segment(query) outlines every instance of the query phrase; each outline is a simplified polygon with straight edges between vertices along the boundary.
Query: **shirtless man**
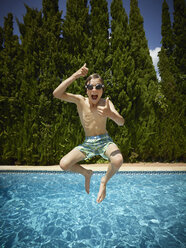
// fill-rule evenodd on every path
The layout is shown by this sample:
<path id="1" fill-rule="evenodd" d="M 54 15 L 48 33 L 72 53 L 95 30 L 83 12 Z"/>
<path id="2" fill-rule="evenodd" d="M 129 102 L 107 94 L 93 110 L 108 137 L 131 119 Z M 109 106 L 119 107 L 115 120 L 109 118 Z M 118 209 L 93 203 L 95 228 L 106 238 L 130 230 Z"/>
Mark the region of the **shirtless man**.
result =
<path id="1" fill-rule="evenodd" d="M 92 170 L 88 170 L 77 163 L 85 159 L 92 157 L 96 155 L 100 155 L 104 158 L 110 161 L 106 174 L 102 177 L 98 194 L 97 201 L 99 204 L 105 198 L 106 194 L 106 185 L 109 180 L 118 170 L 123 163 L 123 159 L 122 155 L 117 146 L 112 140 L 109 136 L 106 129 L 106 124 L 107 118 L 111 119 L 120 126 L 124 125 L 124 120 L 122 116 L 118 113 L 114 107 L 113 103 L 107 98 L 106 100 L 102 98 L 103 90 L 104 88 L 103 81 L 98 74 L 94 74 L 88 77 L 86 81 L 85 86 L 87 93 L 88 97 L 83 97 L 85 96 L 75 94 L 67 93 L 66 90 L 76 79 L 86 76 L 88 72 L 88 69 L 85 64 L 80 69 L 71 76 L 64 81 L 54 90 L 53 95 L 57 98 L 69 102 L 76 104 L 79 115 L 82 125 L 84 129 L 86 138 L 84 143 L 76 147 L 61 159 L 60 163 L 60 167 L 64 170 L 71 170 L 69 171 L 82 174 L 85 178 L 85 188 L 87 193 L 89 193 L 90 179 L 93 173 Z"/>

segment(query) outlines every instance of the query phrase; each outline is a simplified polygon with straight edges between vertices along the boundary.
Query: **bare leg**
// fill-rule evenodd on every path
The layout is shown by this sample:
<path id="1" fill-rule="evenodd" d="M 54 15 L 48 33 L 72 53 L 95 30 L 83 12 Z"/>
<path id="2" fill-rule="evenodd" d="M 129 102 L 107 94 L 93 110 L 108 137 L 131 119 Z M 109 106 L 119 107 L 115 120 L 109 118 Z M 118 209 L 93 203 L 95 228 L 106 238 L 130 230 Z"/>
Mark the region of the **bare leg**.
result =
<path id="1" fill-rule="evenodd" d="M 85 178 L 85 189 L 88 194 L 89 194 L 90 186 L 90 180 L 93 173 L 93 171 L 92 170 L 88 170 L 76 163 L 84 159 L 85 157 L 85 155 L 77 149 L 74 149 L 71 151 L 61 159 L 60 163 L 60 167 L 64 170 L 67 170 L 75 173 L 79 173 L 83 175 Z"/>
<path id="2" fill-rule="evenodd" d="M 107 183 L 110 179 L 119 169 L 123 162 L 123 158 L 121 153 L 118 148 L 115 144 L 110 144 L 106 152 L 106 155 L 110 158 L 110 162 L 111 162 L 108 166 L 107 172 L 106 173 L 104 177 L 102 177 L 100 185 L 100 188 L 98 193 L 97 202 L 99 203 L 103 201 L 106 195 L 106 185 Z"/>

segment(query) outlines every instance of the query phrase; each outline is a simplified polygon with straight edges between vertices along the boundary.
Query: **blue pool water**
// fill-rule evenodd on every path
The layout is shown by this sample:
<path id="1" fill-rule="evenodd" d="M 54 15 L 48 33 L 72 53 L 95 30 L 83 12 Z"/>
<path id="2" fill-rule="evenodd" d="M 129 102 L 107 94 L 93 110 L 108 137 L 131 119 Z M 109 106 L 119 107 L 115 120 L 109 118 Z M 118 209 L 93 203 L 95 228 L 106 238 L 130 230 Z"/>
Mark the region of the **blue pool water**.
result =
<path id="1" fill-rule="evenodd" d="M 148 173 L 136 174 L 118 173 L 109 181 L 107 189 L 107 198 L 100 204 L 96 203 L 97 194 L 99 189 L 100 180 L 103 174 L 99 173 L 95 173 L 92 177 L 91 186 L 89 195 L 86 194 L 84 188 L 84 179 L 81 175 L 69 173 L 0 173 L 0 248 L 26 248 L 53 248 L 57 247 L 62 248 L 146 248 L 186 248 L 186 174 L 182 174 L 178 173 L 174 174 L 152 174 Z"/>

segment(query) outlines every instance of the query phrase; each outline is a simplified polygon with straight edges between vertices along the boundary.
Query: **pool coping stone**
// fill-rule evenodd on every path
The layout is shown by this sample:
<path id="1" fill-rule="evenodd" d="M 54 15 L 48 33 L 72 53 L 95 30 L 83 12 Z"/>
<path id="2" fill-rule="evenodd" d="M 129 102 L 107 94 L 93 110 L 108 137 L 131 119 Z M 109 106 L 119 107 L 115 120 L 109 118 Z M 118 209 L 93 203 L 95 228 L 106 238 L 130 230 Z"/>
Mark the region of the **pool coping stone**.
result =
<path id="1" fill-rule="evenodd" d="M 186 171 L 186 163 L 158 163 L 160 162 L 152 163 L 146 163 L 140 162 L 142 163 L 125 163 L 120 167 L 119 171 L 166 171 Z M 62 171 L 62 170 L 59 165 L 42 166 L 30 165 L 0 165 L 0 171 Z M 90 169 L 94 171 L 106 171 L 108 166 L 108 164 L 82 164 L 83 168 Z"/>

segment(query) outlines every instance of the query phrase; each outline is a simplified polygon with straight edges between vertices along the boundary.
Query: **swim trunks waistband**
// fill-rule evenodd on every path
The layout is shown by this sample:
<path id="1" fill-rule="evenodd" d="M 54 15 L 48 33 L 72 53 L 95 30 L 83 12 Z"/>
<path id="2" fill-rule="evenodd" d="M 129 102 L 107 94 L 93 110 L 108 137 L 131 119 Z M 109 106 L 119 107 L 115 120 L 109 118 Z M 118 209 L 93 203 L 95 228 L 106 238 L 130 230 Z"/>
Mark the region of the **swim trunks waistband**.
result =
<path id="1" fill-rule="evenodd" d="M 105 134 L 93 136 L 87 136 L 86 135 L 85 140 L 97 139 L 101 139 L 105 137 L 109 137 L 108 133 Z"/>

